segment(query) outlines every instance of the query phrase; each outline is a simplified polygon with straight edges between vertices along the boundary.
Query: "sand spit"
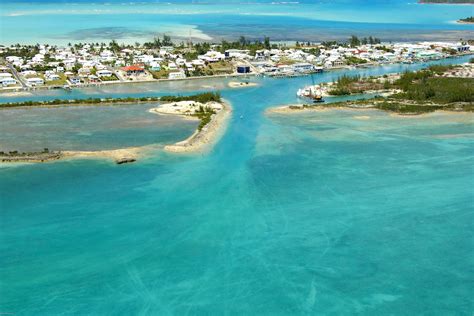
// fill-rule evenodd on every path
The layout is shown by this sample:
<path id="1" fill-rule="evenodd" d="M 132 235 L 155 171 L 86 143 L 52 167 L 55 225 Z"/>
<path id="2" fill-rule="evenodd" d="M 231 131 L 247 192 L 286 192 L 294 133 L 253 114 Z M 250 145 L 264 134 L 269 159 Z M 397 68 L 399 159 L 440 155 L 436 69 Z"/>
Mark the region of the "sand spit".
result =
<path id="1" fill-rule="evenodd" d="M 254 87 L 258 86 L 258 84 L 254 82 L 243 82 L 231 81 L 233 82 L 229 82 L 228 85 L 231 88 L 239 88 Z"/>
<path id="2" fill-rule="evenodd" d="M 304 108 L 302 104 L 291 104 L 289 105 L 280 106 L 268 108 L 266 111 L 266 114 L 293 114 L 305 112 L 322 112 L 329 111 L 333 109 L 335 109 L 335 107 L 313 106 L 310 107 L 306 106 Z"/>
<path id="3" fill-rule="evenodd" d="M 454 110 L 450 111 L 441 109 L 433 112 L 417 113 L 402 113 L 392 112 L 377 108 L 373 106 L 369 105 L 358 105 L 356 106 L 348 104 L 349 105 L 327 106 L 320 105 L 318 106 L 304 106 L 304 108 L 302 104 L 293 104 L 269 108 L 265 111 L 266 115 L 277 114 L 294 114 L 308 112 L 323 112 L 337 110 L 375 110 L 387 112 L 391 117 L 408 118 L 424 117 L 427 116 L 432 115 L 435 113 L 450 114 L 463 113 L 467 115 L 472 115 L 473 113 L 468 111 Z M 370 119 L 370 117 L 365 115 L 360 116 L 354 116 L 354 119 L 365 120 Z"/>
<path id="4" fill-rule="evenodd" d="M 171 145 L 164 146 L 165 151 L 173 153 L 188 153 L 203 152 L 209 150 L 219 139 L 223 135 L 232 111 L 232 108 L 229 103 L 224 102 L 219 104 L 223 107 L 215 113 L 217 114 L 212 115 L 210 122 L 200 130 L 196 130 L 191 136 L 184 140 Z"/>
<path id="5" fill-rule="evenodd" d="M 89 151 L 65 151 L 61 152 L 63 158 L 75 159 L 79 159 L 90 158 L 95 159 L 99 158 L 104 159 L 109 159 L 114 161 L 118 163 L 125 161 L 131 162 L 135 161 L 142 156 L 143 152 L 153 146 L 142 146 L 140 147 L 132 147 L 120 149 L 111 150 Z"/>

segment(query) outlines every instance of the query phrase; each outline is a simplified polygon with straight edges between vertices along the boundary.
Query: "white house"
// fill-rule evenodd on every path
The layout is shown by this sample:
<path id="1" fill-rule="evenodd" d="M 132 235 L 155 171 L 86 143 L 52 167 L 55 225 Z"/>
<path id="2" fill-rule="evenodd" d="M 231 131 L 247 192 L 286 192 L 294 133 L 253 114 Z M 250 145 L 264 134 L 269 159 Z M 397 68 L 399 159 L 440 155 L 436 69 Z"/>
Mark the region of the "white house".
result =
<path id="1" fill-rule="evenodd" d="M 178 71 L 180 72 L 170 72 L 169 75 L 169 79 L 182 79 L 186 78 L 186 76 L 184 72 L 182 71 Z"/>
<path id="2" fill-rule="evenodd" d="M 47 81 L 51 81 L 60 80 L 61 78 L 58 74 L 52 73 L 53 74 L 49 74 L 45 76 L 46 80 Z"/>
<path id="3" fill-rule="evenodd" d="M 1 82 L 2 86 L 5 86 L 16 85 L 17 81 L 14 79 L 10 77 L 0 77 L 0 84 Z"/>
<path id="4" fill-rule="evenodd" d="M 98 77 L 109 77 L 113 75 L 113 72 L 107 69 L 102 69 L 104 70 L 98 70 L 96 73 Z"/>
<path id="5" fill-rule="evenodd" d="M 44 80 L 42 78 L 36 77 L 32 77 L 34 78 L 30 78 L 26 79 L 27 83 L 31 85 L 31 86 L 35 86 L 42 85 L 44 84 Z"/>

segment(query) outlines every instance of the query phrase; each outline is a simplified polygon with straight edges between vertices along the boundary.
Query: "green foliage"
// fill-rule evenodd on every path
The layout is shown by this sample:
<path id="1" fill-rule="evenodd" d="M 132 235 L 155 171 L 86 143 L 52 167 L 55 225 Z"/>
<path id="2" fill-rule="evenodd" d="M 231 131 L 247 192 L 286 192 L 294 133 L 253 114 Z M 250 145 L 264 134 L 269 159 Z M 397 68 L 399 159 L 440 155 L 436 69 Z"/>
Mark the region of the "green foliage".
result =
<path id="1" fill-rule="evenodd" d="M 243 36 L 241 36 L 238 41 L 230 42 L 223 40 L 220 45 L 220 50 L 222 53 L 229 49 L 245 49 L 250 50 L 251 54 L 256 54 L 254 53 L 258 50 L 267 49 L 271 49 L 270 38 L 265 36 L 263 40 L 258 39 L 254 41 L 253 42 L 247 39 Z"/>
<path id="2" fill-rule="evenodd" d="M 104 76 L 100 77 L 100 80 L 103 81 L 116 81 L 119 79 L 113 74 L 110 76 Z"/>
<path id="3" fill-rule="evenodd" d="M 349 40 L 349 45 L 352 47 L 356 47 L 360 45 L 361 43 L 357 36 L 354 35 L 353 34 Z"/>
<path id="4" fill-rule="evenodd" d="M 418 2 L 423 3 L 464 3 L 473 4 L 474 2 L 474 0 L 421 0 Z"/>
<path id="5" fill-rule="evenodd" d="M 376 108 L 387 111 L 390 111 L 405 114 L 417 114 L 433 112 L 443 108 L 443 106 L 431 105 L 409 104 L 398 102 L 389 102 L 385 101 L 381 103 L 377 103 Z"/>
<path id="6" fill-rule="evenodd" d="M 328 92 L 330 95 L 334 95 L 338 96 L 343 95 L 347 95 L 351 94 L 350 85 L 360 80 L 360 76 L 353 76 L 343 75 L 338 78 L 337 82 L 336 87 L 332 89 Z"/>
<path id="7" fill-rule="evenodd" d="M 427 69 L 415 72 L 406 72 L 393 84 L 404 92 L 394 96 L 400 99 L 405 99 L 417 101 L 431 101 L 439 103 L 464 102 L 474 102 L 474 79 L 470 78 L 435 77 L 453 68 L 453 66 L 435 65 Z"/>
<path id="8" fill-rule="evenodd" d="M 142 97 L 138 98 L 130 97 L 125 98 L 112 98 L 108 99 L 94 98 L 82 99 L 66 100 L 56 99 L 48 101 L 28 101 L 13 103 L 0 103 L 0 107 L 9 107 L 32 106 L 58 105 L 86 105 L 107 104 L 111 104 L 129 102 L 137 102 L 158 101 L 161 99 L 157 97 Z"/>
<path id="9" fill-rule="evenodd" d="M 417 101 L 430 101 L 440 103 L 465 102 L 474 102 L 474 78 L 460 78 L 438 77 L 433 78 L 425 78 L 416 82 L 414 82 L 403 88 L 403 92 L 394 96 L 401 99 L 405 99 Z"/>
<path id="10" fill-rule="evenodd" d="M 200 119 L 200 123 L 198 127 L 199 132 L 204 127 L 211 121 L 212 117 L 212 115 L 216 113 L 212 108 L 200 106 L 199 108 L 194 115 L 195 116 L 196 116 Z"/>
<path id="11" fill-rule="evenodd" d="M 221 96 L 219 92 L 204 92 L 206 93 L 194 94 L 196 95 L 182 96 L 163 96 L 159 99 L 162 101 L 169 102 L 190 101 L 194 101 L 202 103 L 213 102 L 221 102 Z"/>
<path id="12" fill-rule="evenodd" d="M 474 23 L 474 16 L 469 16 L 471 17 L 468 17 L 464 19 L 461 19 L 458 21 L 470 23 Z"/>
<path id="13" fill-rule="evenodd" d="M 348 65 L 356 64 L 363 64 L 367 63 L 367 60 L 363 59 L 354 56 L 350 56 L 345 58 Z"/>
<path id="14" fill-rule="evenodd" d="M 3 53 L 0 54 L 0 57 L 4 57 L 12 55 L 20 57 L 26 59 L 30 59 L 34 57 L 35 55 L 39 53 L 39 45 L 23 45 L 17 44 L 6 48 Z"/>

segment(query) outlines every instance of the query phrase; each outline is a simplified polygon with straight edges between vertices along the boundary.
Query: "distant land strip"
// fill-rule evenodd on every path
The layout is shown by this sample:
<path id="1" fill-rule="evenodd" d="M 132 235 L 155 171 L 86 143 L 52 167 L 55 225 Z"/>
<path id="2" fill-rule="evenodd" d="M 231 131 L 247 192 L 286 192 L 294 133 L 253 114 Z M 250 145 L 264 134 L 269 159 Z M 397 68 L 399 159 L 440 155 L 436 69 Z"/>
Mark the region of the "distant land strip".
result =
<path id="1" fill-rule="evenodd" d="M 474 4 L 474 0 L 419 0 L 419 3 L 432 4 Z"/>

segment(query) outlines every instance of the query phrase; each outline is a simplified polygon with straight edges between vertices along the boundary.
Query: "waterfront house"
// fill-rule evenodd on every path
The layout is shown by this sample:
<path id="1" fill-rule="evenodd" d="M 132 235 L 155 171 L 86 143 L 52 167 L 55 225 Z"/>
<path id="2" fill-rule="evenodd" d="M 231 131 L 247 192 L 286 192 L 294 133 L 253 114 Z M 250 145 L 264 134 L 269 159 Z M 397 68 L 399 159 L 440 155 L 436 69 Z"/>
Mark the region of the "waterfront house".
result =
<path id="1" fill-rule="evenodd" d="M 60 80 L 61 78 L 58 74 L 52 73 L 45 75 L 46 82 L 47 81 L 53 81 Z"/>
<path id="2" fill-rule="evenodd" d="M 71 85 L 77 85 L 81 83 L 81 79 L 78 77 L 69 77 L 68 80 Z"/>
<path id="3" fill-rule="evenodd" d="M 127 76 L 137 75 L 144 74 L 145 70 L 143 67 L 144 66 L 136 65 L 132 65 L 130 66 L 126 66 L 121 68 L 122 71 L 126 73 Z"/>
<path id="4" fill-rule="evenodd" d="M 315 67 L 313 64 L 307 63 L 295 63 L 297 64 L 293 64 L 293 71 L 300 73 L 308 73 L 315 72 Z"/>
<path id="5" fill-rule="evenodd" d="M 27 78 L 26 80 L 28 84 L 32 86 L 36 86 L 43 85 L 44 83 L 44 79 L 38 77 L 35 77 L 31 78 Z"/>
<path id="6" fill-rule="evenodd" d="M 102 77 L 109 77 L 113 76 L 113 72 L 107 69 L 102 69 L 104 70 L 98 70 L 96 73 L 96 74 L 99 78 Z"/>
<path id="7" fill-rule="evenodd" d="M 94 75 L 90 75 L 87 77 L 90 83 L 96 83 L 100 82 L 100 80 L 98 76 Z"/>
<path id="8" fill-rule="evenodd" d="M 184 71 L 178 71 L 176 72 L 170 72 L 168 78 L 171 79 L 182 79 L 186 78 L 186 73 L 185 75 Z"/>
<path id="9" fill-rule="evenodd" d="M 244 65 L 239 65 L 237 68 L 237 73 L 250 73 L 251 71 L 251 70 L 250 66 Z"/>

